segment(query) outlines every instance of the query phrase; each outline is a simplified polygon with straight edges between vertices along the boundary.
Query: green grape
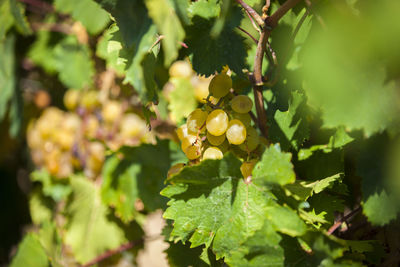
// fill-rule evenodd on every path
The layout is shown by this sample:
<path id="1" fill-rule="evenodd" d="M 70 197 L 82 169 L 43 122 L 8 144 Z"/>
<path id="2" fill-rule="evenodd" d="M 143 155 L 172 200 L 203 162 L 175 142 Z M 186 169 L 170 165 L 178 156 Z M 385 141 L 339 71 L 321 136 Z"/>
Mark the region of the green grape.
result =
<path id="1" fill-rule="evenodd" d="M 203 159 L 221 159 L 223 158 L 223 154 L 221 150 L 219 148 L 215 147 L 210 147 L 205 150 L 203 155 Z"/>
<path id="2" fill-rule="evenodd" d="M 240 168 L 240 170 L 244 178 L 246 178 L 252 175 L 252 170 L 253 170 L 255 165 L 257 162 L 257 160 L 253 159 L 252 160 L 244 162 L 242 164 Z"/>
<path id="3" fill-rule="evenodd" d="M 242 95 L 238 95 L 233 98 L 231 102 L 231 106 L 234 111 L 240 113 L 247 113 L 250 111 L 251 111 L 253 105 L 252 101 L 248 96 Z"/>
<path id="4" fill-rule="evenodd" d="M 122 114 L 123 112 L 121 103 L 117 101 L 110 100 L 103 105 L 102 110 L 102 117 L 106 123 L 112 123 L 116 121 Z"/>
<path id="5" fill-rule="evenodd" d="M 191 79 L 194 89 L 194 93 L 197 100 L 201 103 L 206 103 L 206 99 L 209 94 L 209 90 L 208 90 L 210 79 L 208 78 L 201 77 L 197 76 L 193 76 L 195 77 Z"/>
<path id="6" fill-rule="evenodd" d="M 228 139 L 229 143 L 237 145 L 241 144 L 245 141 L 246 137 L 246 129 L 242 122 L 236 119 L 229 121 L 229 125 L 228 128 L 226 132 L 226 138 Z"/>
<path id="7" fill-rule="evenodd" d="M 245 126 L 247 128 L 251 126 L 251 122 L 252 120 L 250 115 L 248 114 L 250 113 L 242 113 L 232 112 L 231 115 L 233 119 L 236 119 L 241 121 Z"/>
<path id="8" fill-rule="evenodd" d="M 211 134 L 215 136 L 217 136 L 221 135 L 225 133 L 228 127 L 228 124 L 229 120 L 227 115 L 224 111 L 220 109 L 216 109 L 209 114 L 206 121 L 206 125 L 207 131 Z"/>
<path id="9" fill-rule="evenodd" d="M 225 138 L 225 134 L 223 134 L 219 136 L 215 136 L 211 134 L 208 131 L 207 133 L 207 139 L 209 143 L 215 146 L 218 146 L 223 143 L 226 137 Z"/>
<path id="10" fill-rule="evenodd" d="M 80 105 L 85 108 L 88 109 L 94 109 L 99 103 L 99 95 L 97 91 L 93 90 L 89 90 L 89 91 L 84 92 L 80 100 Z"/>
<path id="11" fill-rule="evenodd" d="M 177 135 L 179 139 L 180 140 L 182 141 L 188 134 L 187 124 L 184 124 L 180 126 L 176 131 Z"/>
<path id="12" fill-rule="evenodd" d="M 224 142 L 220 145 L 218 147 L 224 155 L 229 149 L 230 147 L 230 145 L 226 138 L 225 138 Z"/>
<path id="13" fill-rule="evenodd" d="M 187 125 L 188 133 L 191 134 L 196 135 L 200 130 L 200 132 L 204 132 L 205 130 L 204 124 L 207 118 L 208 114 L 206 111 L 202 111 L 201 109 L 196 109 L 191 113 L 190 113 L 187 119 Z"/>
<path id="14" fill-rule="evenodd" d="M 198 139 L 195 137 L 196 138 L 194 142 L 190 143 L 184 150 L 185 155 L 189 158 L 187 159 L 193 160 L 199 158 L 201 155 L 201 151 L 202 143 L 200 139 Z"/>
<path id="15" fill-rule="evenodd" d="M 185 136 L 182 140 L 181 147 L 182 151 L 185 151 L 187 147 L 191 146 L 193 144 L 197 142 L 195 141 L 199 141 L 201 140 L 197 140 L 197 137 L 193 135 L 189 135 Z"/>
<path id="16" fill-rule="evenodd" d="M 239 146 L 242 150 L 250 152 L 256 149 L 260 142 L 260 139 L 258 134 L 256 130 L 252 127 L 251 127 L 247 129 L 247 137 L 244 143 L 240 144 Z"/>
<path id="17" fill-rule="evenodd" d="M 146 133 L 147 127 L 145 122 L 137 115 L 133 113 L 127 113 L 129 114 L 125 114 L 121 120 L 120 128 L 120 132 L 121 136 L 125 139 L 138 138 L 142 136 Z"/>
<path id="18" fill-rule="evenodd" d="M 209 85 L 209 90 L 210 94 L 217 98 L 219 98 L 223 97 L 229 93 L 229 91 L 232 87 L 232 80 L 228 75 L 224 74 L 218 74 L 213 77 Z"/>
<path id="19" fill-rule="evenodd" d="M 68 89 L 64 95 L 63 100 L 65 107 L 69 110 L 73 110 L 78 106 L 79 102 L 81 96 L 80 91 L 73 89 Z"/>
<path id="20" fill-rule="evenodd" d="M 192 68 L 189 62 L 185 61 L 181 60 L 183 61 L 177 61 L 173 63 L 169 69 L 169 74 L 171 77 L 175 77 L 188 78 L 192 75 Z"/>
<path id="21" fill-rule="evenodd" d="M 100 127 L 100 124 L 98 120 L 95 115 L 89 114 L 91 115 L 87 116 L 83 124 L 84 124 L 84 135 L 90 139 L 95 138 Z"/>

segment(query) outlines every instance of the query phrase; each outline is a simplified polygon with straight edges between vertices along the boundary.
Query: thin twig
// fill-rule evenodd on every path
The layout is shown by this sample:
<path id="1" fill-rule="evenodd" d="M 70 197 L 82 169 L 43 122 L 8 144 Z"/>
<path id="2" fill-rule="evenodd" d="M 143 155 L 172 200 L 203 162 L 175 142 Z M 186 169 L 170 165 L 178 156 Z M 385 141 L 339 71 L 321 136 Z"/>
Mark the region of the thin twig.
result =
<path id="1" fill-rule="evenodd" d="M 238 29 L 243 32 L 247 35 L 257 44 L 258 42 L 256 38 L 255 38 L 248 32 L 239 26 L 237 26 Z"/>
<path id="2" fill-rule="evenodd" d="M 236 0 L 236 2 L 238 2 L 253 18 L 262 29 L 264 26 L 264 21 L 260 15 L 251 7 L 242 0 Z"/>
<path id="3" fill-rule="evenodd" d="M 359 207 L 350 212 L 346 215 L 344 216 L 339 220 L 331 226 L 327 232 L 328 235 L 330 235 L 334 233 L 337 228 L 339 228 L 342 223 L 346 221 L 352 217 L 361 210 L 361 207 Z"/>
<path id="4" fill-rule="evenodd" d="M 254 21 L 254 20 L 248 12 L 249 11 L 245 10 L 246 15 L 247 15 L 251 22 L 254 29 L 260 34 L 261 34 L 261 31 L 259 27 L 258 27 Z"/>
<path id="5" fill-rule="evenodd" d="M 295 29 L 292 34 L 292 39 L 294 43 L 294 40 L 300 29 L 304 22 L 306 18 L 309 14 L 309 9 L 306 9 L 305 13 L 303 15 L 297 24 Z"/>

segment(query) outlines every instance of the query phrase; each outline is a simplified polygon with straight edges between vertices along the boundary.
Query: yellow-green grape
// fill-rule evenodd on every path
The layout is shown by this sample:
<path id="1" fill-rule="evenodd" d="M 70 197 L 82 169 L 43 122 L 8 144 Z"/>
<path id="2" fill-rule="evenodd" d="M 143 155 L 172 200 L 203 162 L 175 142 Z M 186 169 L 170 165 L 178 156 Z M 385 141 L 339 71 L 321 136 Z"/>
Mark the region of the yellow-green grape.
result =
<path id="1" fill-rule="evenodd" d="M 231 106 L 234 111 L 240 113 L 247 113 L 252 109 L 253 103 L 251 99 L 247 96 L 243 95 L 238 95 L 233 98 L 231 102 Z"/>
<path id="2" fill-rule="evenodd" d="M 81 125 L 81 120 L 79 116 L 73 113 L 68 113 L 64 116 L 63 125 L 63 129 L 74 134 L 76 134 L 79 129 Z"/>
<path id="3" fill-rule="evenodd" d="M 81 98 L 80 103 L 81 106 L 87 109 L 92 109 L 99 105 L 99 95 L 97 91 L 93 90 L 89 90 L 89 91 L 84 92 Z"/>
<path id="4" fill-rule="evenodd" d="M 172 77 L 178 77 L 187 78 L 191 76 L 192 74 L 192 68 L 190 64 L 186 61 L 175 61 L 171 66 L 169 70 L 169 75 Z"/>
<path id="5" fill-rule="evenodd" d="M 240 144 L 239 146 L 242 150 L 250 152 L 256 149 L 260 142 L 260 139 L 258 134 L 256 130 L 252 127 L 248 128 L 247 129 L 247 137 L 244 143 Z"/>
<path id="6" fill-rule="evenodd" d="M 242 174 L 244 178 L 246 178 L 252 175 L 252 170 L 253 170 L 255 165 L 257 162 L 258 161 L 254 159 L 252 160 L 243 162 L 240 168 Z"/>
<path id="7" fill-rule="evenodd" d="M 203 155 L 203 159 L 221 159 L 223 158 L 223 154 L 221 150 L 219 148 L 215 147 L 210 147 L 205 150 Z"/>
<path id="8" fill-rule="evenodd" d="M 210 94 L 217 98 L 219 98 L 223 97 L 229 93 L 229 91 L 232 87 L 232 80 L 228 75 L 224 74 L 218 74 L 213 77 L 209 85 L 209 90 Z"/>
<path id="9" fill-rule="evenodd" d="M 91 113 L 86 119 L 84 123 L 85 127 L 84 128 L 84 132 L 85 136 L 91 139 L 95 138 L 99 129 L 100 125 L 98 120 L 95 115 L 91 115 Z"/>
<path id="10" fill-rule="evenodd" d="M 251 123 L 252 120 L 250 115 L 248 114 L 250 113 L 242 113 L 232 112 L 231 115 L 233 119 L 237 119 L 241 121 L 245 126 L 246 128 L 250 127 Z"/>
<path id="11" fill-rule="evenodd" d="M 89 177 L 93 177 L 95 176 L 101 171 L 105 157 L 105 149 L 103 145 L 99 142 L 91 142 L 89 145 L 88 149 L 89 151 L 89 155 L 86 161 L 86 170 L 85 174 L 89 176 Z"/>
<path id="12" fill-rule="evenodd" d="M 123 112 L 121 103 L 117 101 L 111 100 L 110 100 L 103 105 L 102 110 L 102 117 L 106 123 L 112 123 L 116 121 L 122 114 Z"/>
<path id="13" fill-rule="evenodd" d="M 184 151 L 185 155 L 189 158 L 187 159 L 193 160 L 199 158 L 201 155 L 201 149 L 202 143 L 200 139 L 198 139 L 194 142 L 192 143 L 187 146 Z"/>
<path id="14" fill-rule="evenodd" d="M 239 145 L 243 143 L 245 141 L 246 137 L 246 129 L 243 123 L 240 121 L 236 119 L 229 121 L 229 125 L 228 128 L 226 132 L 226 137 L 231 144 Z"/>
<path id="15" fill-rule="evenodd" d="M 223 143 L 225 139 L 226 139 L 225 134 L 223 134 L 219 136 L 215 136 L 211 134 L 208 131 L 207 133 L 207 139 L 210 144 L 216 146 L 218 146 Z"/>
<path id="16" fill-rule="evenodd" d="M 191 113 L 190 113 L 187 119 L 187 125 L 188 133 L 191 134 L 196 135 L 200 130 L 200 132 L 204 132 L 205 130 L 204 124 L 207 118 L 208 114 L 209 113 L 200 109 L 196 109 Z"/>
<path id="17" fill-rule="evenodd" d="M 127 113 L 129 114 L 125 114 L 121 120 L 120 131 L 121 136 L 125 139 L 140 137 L 144 134 L 145 134 L 147 128 L 145 123 L 138 115 L 131 113 Z"/>
<path id="18" fill-rule="evenodd" d="M 186 148 L 195 143 L 196 143 L 197 139 L 197 137 L 193 135 L 188 135 L 186 136 L 182 139 L 181 148 L 183 152 L 187 149 Z"/>
<path id="19" fill-rule="evenodd" d="M 56 132 L 54 139 L 55 138 L 56 139 L 55 142 L 58 143 L 63 150 L 70 150 L 72 147 L 75 141 L 75 139 L 73 133 L 67 131 L 61 130 Z"/>
<path id="20" fill-rule="evenodd" d="M 194 87 L 194 93 L 197 100 L 198 101 L 201 103 L 206 103 L 206 99 L 209 94 L 208 85 L 209 87 L 209 82 L 210 82 L 208 78 L 206 78 L 195 76 L 195 78 L 191 80 Z"/>
<path id="21" fill-rule="evenodd" d="M 184 163 L 178 163 L 176 164 L 175 164 L 168 170 L 167 177 L 168 178 L 173 175 L 179 172 L 185 165 Z"/>
<path id="22" fill-rule="evenodd" d="M 176 131 L 178 137 L 181 141 L 188 135 L 188 131 L 187 126 L 188 125 L 184 124 L 180 126 Z"/>
<path id="23" fill-rule="evenodd" d="M 69 110 L 73 110 L 78 106 L 79 102 L 81 96 L 80 91 L 73 89 L 69 89 L 64 95 L 63 100 L 65 107 Z"/>
<path id="24" fill-rule="evenodd" d="M 217 136 L 221 135 L 225 133 L 228 127 L 229 120 L 227 115 L 224 111 L 220 109 L 216 109 L 209 114 L 206 121 L 206 125 L 207 131 L 211 134 L 215 136 Z"/>
<path id="25" fill-rule="evenodd" d="M 221 152 L 224 154 L 229 150 L 230 146 L 229 142 L 225 139 L 223 143 L 217 147 L 221 150 Z"/>

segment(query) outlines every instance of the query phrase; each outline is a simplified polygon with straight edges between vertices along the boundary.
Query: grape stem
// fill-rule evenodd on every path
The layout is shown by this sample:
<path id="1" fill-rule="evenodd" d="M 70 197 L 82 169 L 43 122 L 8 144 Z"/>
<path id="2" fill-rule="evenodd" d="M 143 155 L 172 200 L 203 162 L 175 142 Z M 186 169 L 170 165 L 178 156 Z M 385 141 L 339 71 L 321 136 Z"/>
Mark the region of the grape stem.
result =
<path id="1" fill-rule="evenodd" d="M 241 0 L 236 0 L 254 19 L 262 29 L 258 42 L 254 64 L 253 81 L 253 90 L 258 122 L 259 127 L 264 137 L 268 137 L 268 132 L 267 119 L 264 105 L 264 101 L 262 92 L 264 83 L 263 84 L 262 66 L 263 58 L 266 51 L 267 42 L 272 31 L 277 25 L 280 19 L 293 7 L 301 1 L 299 0 L 288 0 L 281 5 L 271 16 L 268 16 L 267 12 L 270 6 L 270 0 L 266 0 L 265 6 L 262 8 L 263 13 L 261 17 L 254 9 Z"/>

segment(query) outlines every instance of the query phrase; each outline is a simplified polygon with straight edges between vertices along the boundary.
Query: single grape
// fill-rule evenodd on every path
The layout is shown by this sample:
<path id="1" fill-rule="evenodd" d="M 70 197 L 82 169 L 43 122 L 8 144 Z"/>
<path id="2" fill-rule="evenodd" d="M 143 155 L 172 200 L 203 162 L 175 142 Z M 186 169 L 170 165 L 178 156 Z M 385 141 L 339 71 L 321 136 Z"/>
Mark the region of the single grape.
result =
<path id="1" fill-rule="evenodd" d="M 250 115 L 248 114 L 250 113 L 242 113 L 232 112 L 231 115 L 233 119 L 237 119 L 241 121 L 245 126 L 246 128 L 250 127 L 251 123 L 252 120 Z"/>
<path id="2" fill-rule="evenodd" d="M 169 75 L 172 77 L 178 77 L 187 78 L 191 76 L 192 74 L 192 68 L 189 62 L 185 61 L 181 60 L 183 61 L 177 61 L 172 64 L 169 70 Z"/>
<path id="3" fill-rule="evenodd" d="M 190 113 L 187 119 L 187 125 L 188 133 L 191 134 L 196 135 L 200 130 L 200 132 L 204 132 L 205 130 L 204 124 L 207 118 L 208 114 L 209 113 L 200 109 L 196 109 L 191 113 Z"/>
<path id="4" fill-rule="evenodd" d="M 217 136 L 221 135 L 225 133 L 228 127 L 229 120 L 227 115 L 224 111 L 220 109 L 216 109 L 209 114 L 206 121 L 206 125 L 207 131 L 211 134 L 215 136 Z"/>
<path id="5" fill-rule="evenodd" d="M 192 144 L 196 144 L 195 143 L 200 141 L 201 140 L 197 140 L 197 137 L 193 135 L 189 135 L 185 136 L 182 140 L 181 147 L 182 151 L 185 151 L 187 147 L 191 146 Z"/>
<path id="6" fill-rule="evenodd" d="M 248 129 L 247 127 L 247 136 L 245 142 L 239 145 L 240 149 L 250 152 L 256 149 L 260 142 L 260 140 L 259 136 L 257 132 L 253 127 L 249 127 Z"/>
<path id="7" fill-rule="evenodd" d="M 226 138 L 225 138 L 224 142 L 220 145 L 218 147 L 221 151 L 224 154 L 229 151 L 230 147 L 230 145 Z"/>
<path id="8" fill-rule="evenodd" d="M 68 89 L 64 95 L 63 100 L 65 107 L 69 110 L 73 110 L 78 106 L 80 99 L 81 95 L 80 91 L 73 89 Z"/>
<path id="9" fill-rule="evenodd" d="M 253 105 L 252 101 L 248 96 L 242 95 L 238 95 L 233 98 L 231 102 L 231 106 L 234 111 L 240 113 L 247 113 L 251 110 Z"/>
<path id="10" fill-rule="evenodd" d="M 188 134 L 187 124 L 184 124 L 180 126 L 176 131 L 178 138 L 182 141 Z"/>
<path id="11" fill-rule="evenodd" d="M 191 160 L 198 158 L 201 156 L 201 151 L 202 143 L 200 139 L 197 139 L 195 136 L 195 141 L 191 143 L 190 142 L 188 146 L 187 147 L 185 143 L 185 149 L 183 150 L 187 157 Z M 186 138 L 185 140 L 187 140 Z M 190 139 L 189 141 L 191 141 Z M 183 145 L 183 142 L 182 143 Z"/>
<path id="12" fill-rule="evenodd" d="M 100 124 L 98 120 L 95 115 L 89 114 L 91 115 L 87 116 L 83 124 L 84 126 L 84 135 L 89 138 L 91 139 L 96 138 L 97 133 L 100 127 Z"/>
<path id="13" fill-rule="evenodd" d="M 211 134 L 208 131 L 206 135 L 208 141 L 211 145 L 218 146 L 223 143 L 225 139 L 226 139 L 225 134 L 223 134 L 219 136 L 215 136 Z"/>
<path id="14" fill-rule="evenodd" d="M 232 87 L 232 80 L 228 75 L 224 74 L 218 74 L 213 77 L 209 85 L 209 90 L 210 94 L 217 98 L 219 98 L 223 97 L 229 93 L 229 91 Z"/>
<path id="15" fill-rule="evenodd" d="M 122 106 L 120 102 L 114 100 L 110 100 L 103 105 L 102 110 L 102 117 L 106 123 L 112 123 L 116 121 L 122 114 L 123 113 Z"/>
<path id="16" fill-rule="evenodd" d="M 208 89 L 210 80 L 211 79 L 197 76 L 195 76 L 191 79 L 194 89 L 194 93 L 197 100 L 198 101 L 203 104 L 206 103 L 206 99 L 209 94 L 209 90 Z"/>
<path id="17" fill-rule="evenodd" d="M 80 99 L 80 105 L 85 108 L 90 110 L 93 109 L 99 105 L 99 95 L 97 91 L 93 90 L 89 90 L 89 91 L 84 92 L 81 98 Z"/>
<path id="18" fill-rule="evenodd" d="M 215 147 L 210 147 L 205 150 L 203 155 L 203 159 L 221 159 L 223 158 L 223 154 L 221 150 L 219 148 Z"/>
<path id="19" fill-rule="evenodd" d="M 133 113 L 127 113 L 129 114 L 125 114 L 121 120 L 120 131 L 121 136 L 125 139 L 138 138 L 145 134 L 147 127 L 145 122 L 137 115 Z"/>
<path id="20" fill-rule="evenodd" d="M 244 178 L 246 178 L 252 175 L 252 171 L 257 162 L 257 160 L 253 159 L 252 160 L 243 162 L 240 168 L 242 174 Z"/>
<path id="21" fill-rule="evenodd" d="M 231 144 L 239 145 L 243 143 L 245 141 L 246 137 L 246 129 L 242 122 L 236 119 L 229 121 L 229 125 L 228 128 L 226 132 L 226 137 Z"/>

